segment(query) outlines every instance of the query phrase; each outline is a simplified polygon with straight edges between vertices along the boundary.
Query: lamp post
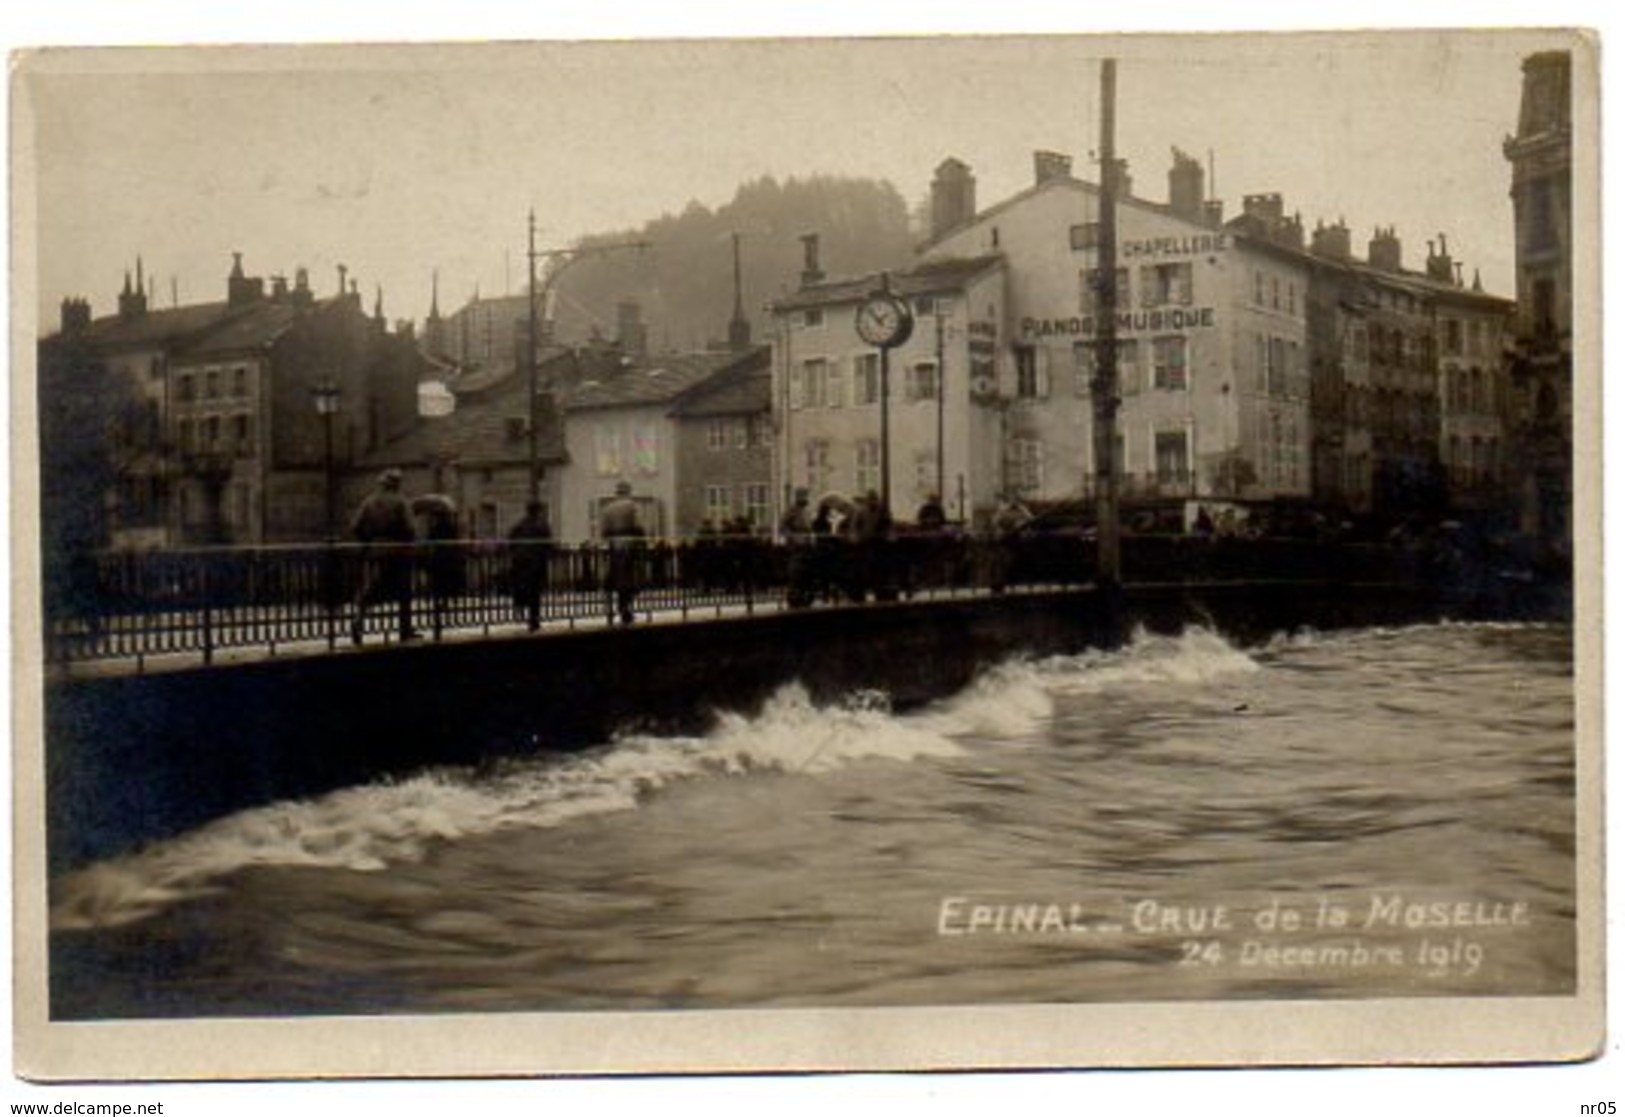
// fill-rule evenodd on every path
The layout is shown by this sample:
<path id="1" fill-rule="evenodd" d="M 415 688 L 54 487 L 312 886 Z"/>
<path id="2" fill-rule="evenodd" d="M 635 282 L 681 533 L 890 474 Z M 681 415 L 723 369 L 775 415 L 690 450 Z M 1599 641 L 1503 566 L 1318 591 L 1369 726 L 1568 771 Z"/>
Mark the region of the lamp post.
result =
<path id="1" fill-rule="evenodd" d="M 540 501 L 541 468 L 539 432 L 542 391 L 537 358 L 538 336 L 538 300 L 544 307 L 547 297 L 568 266 L 582 257 L 602 255 L 625 249 L 643 249 L 649 247 L 648 241 L 617 242 L 568 248 L 537 249 L 535 212 L 531 210 L 527 221 L 528 307 L 528 334 L 526 347 L 528 382 L 528 500 Z M 547 273 L 538 292 L 536 264 L 539 259 L 558 263 Z"/>
<path id="2" fill-rule="evenodd" d="M 327 378 L 310 387 L 311 395 L 317 414 L 322 417 L 324 441 L 325 518 L 325 535 L 328 542 L 333 542 L 336 537 L 336 494 L 334 464 L 334 447 L 333 430 L 334 418 L 340 409 L 342 391 L 332 379 Z"/>
<path id="3" fill-rule="evenodd" d="M 322 420 L 324 438 L 325 542 L 322 581 L 329 651 L 336 647 L 337 573 L 335 559 L 337 531 L 336 490 L 333 445 L 333 431 L 334 419 L 340 408 L 342 391 L 331 378 L 325 378 L 310 388 L 313 403 Z"/>

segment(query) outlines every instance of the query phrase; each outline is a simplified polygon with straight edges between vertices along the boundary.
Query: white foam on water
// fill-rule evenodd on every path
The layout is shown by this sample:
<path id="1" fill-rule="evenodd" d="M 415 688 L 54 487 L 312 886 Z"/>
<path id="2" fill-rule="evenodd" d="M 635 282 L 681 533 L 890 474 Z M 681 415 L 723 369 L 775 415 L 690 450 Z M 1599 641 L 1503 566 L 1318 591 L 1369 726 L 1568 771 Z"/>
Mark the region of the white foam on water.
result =
<path id="1" fill-rule="evenodd" d="M 754 716 L 719 711 L 714 729 L 700 737 L 625 736 L 589 752 L 514 762 L 493 776 L 447 769 L 340 790 L 307 800 L 282 802 L 239 812 L 177 837 L 77 871 L 53 883 L 52 928 L 65 930 L 124 925 L 147 917 L 174 903 L 205 895 L 227 875 L 250 866 L 305 866 L 368 872 L 421 859 L 436 843 L 517 828 L 552 828 L 580 818 L 636 809 L 645 798 L 682 780 L 747 776 L 757 772 L 823 774 L 857 763 L 902 762 L 961 754 L 966 738 L 1012 739 L 1036 734 L 1053 711 L 1056 694 L 1098 693 L 1126 686 L 1193 684 L 1259 668 L 1255 662 L 1206 630 L 1191 630 L 1176 638 L 1138 634 L 1124 649 L 1034 660 L 1016 658 L 991 668 L 960 693 L 918 712 L 894 714 L 884 693 L 860 690 L 835 703 L 816 704 L 799 684 L 785 685 Z"/>

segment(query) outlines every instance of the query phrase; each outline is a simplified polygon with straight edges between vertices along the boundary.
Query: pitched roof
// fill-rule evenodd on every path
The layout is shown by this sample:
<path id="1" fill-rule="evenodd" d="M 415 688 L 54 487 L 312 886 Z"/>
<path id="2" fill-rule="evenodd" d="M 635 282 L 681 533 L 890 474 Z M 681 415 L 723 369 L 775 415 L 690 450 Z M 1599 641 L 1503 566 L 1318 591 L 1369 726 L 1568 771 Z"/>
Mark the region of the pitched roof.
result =
<path id="1" fill-rule="evenodd" d="M 204 332 L 194 340 L 183 342 L 178 356 L 189 358 L 269 348 L 291 327 L 300 312 L 288 303 L 257 301 Z"/>
<path id="2" fill-rule="evenodd" d="M 244 308 L 234 308 L 224 301 L 149 311 L 139 316 L 127 319 L 116 315 L 103 317 L 92 322 L 85 336 L 88 343 L 94 346 L 109 348 L 167 346 L 199 333 L 240 312 Z"/>
<path id="3" fill-rule="evenodd" d="M 906 269 L 889 273 L 892 293 L 905 297 L 961 289 L 968 280 L 1003 262 L 1001 254 L 987 254 L 971 257 L 951 257 L 920 262 Z M 777 311 L 859 301 L 879 288 L 881 274 L 876 273 L 812 284 L 775 301 L 772 307 Z"/>
<path id="4" fill-rule="evenodd" d="M 754 414 L 771 410 L 771 348 L 764 346 L 753 350 L 734 365 L 696 386 L 677 401 L 672 413 L 684 417 Z"/>
<path id="5" fill-rule="evenodd" d="M 529 440 L 525 433 L 530 404 L 527 377 L 513 376 L 477 399 L 460 399 L 458 408 L 449 416 L 422 420 L 411 431 L 368 454 L 364 461 L 371 467 L 423 465 L 433 460 L 454 460 L 467 467 L 510 465 L 529 462 Z M 539 434 L 538 454 L 543 462 L 563 462 L 565 455 L 558 423 L 544 419 Z"/>
<path id="6" fill-rule="evenodd" d="M 719 350 L 687 354 L 671 354 L 647 357 L 619 374 L 603 380 L 585 380 L 565 396 L 564 407 L 572 411 L 620 407 L 644 406 L 674 401 L 690 390 L 748 358 L 735 351 Z"/>

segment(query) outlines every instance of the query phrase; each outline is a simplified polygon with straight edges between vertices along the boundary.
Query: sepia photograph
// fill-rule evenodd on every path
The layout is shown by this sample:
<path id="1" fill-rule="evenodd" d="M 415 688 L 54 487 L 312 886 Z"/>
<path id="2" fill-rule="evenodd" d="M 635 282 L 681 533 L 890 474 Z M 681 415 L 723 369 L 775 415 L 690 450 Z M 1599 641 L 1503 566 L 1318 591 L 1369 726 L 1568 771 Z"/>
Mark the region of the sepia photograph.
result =
<path id="1" fill-rule="evenodd" d="M 111 1080 L 1583 1061 L 1603 1052 L 1599 39 L 1583 30 L 1456 29 L 1152 35 L 1018 34 L 21 49 L 11 62 L 15 1069 L 29 1080 Z"/>

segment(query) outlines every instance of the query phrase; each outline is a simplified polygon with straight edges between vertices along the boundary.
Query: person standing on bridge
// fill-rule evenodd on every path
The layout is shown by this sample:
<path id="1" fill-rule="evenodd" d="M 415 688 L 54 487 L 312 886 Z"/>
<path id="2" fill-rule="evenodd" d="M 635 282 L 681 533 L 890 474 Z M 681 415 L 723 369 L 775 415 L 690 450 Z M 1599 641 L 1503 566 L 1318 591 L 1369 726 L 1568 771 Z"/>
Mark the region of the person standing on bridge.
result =
<path id="1" fill-rule="evenodd" d="M 525 619 L 528 630 L 533 632 L 539 629 L 541 596 L 547 586 L 552 537 L 552 532 L 544 504 L 537 500 L 527 502 L 525 516 L 509 530 L 511 588 L 517 613 Z"/>
<path id="2" fill-rule="evenodd" d="M 362 546 L 362 572 L 351 629 L 352 642 L 359 646 L 363 641 L 366 615 L 372 606 L 380 601 L 394 601 L 397 609 L 399 637 L 403 642 L 418 639 L 412 625 L 412 596 L 413 556 L 409 545 L 417 541 L 408 504 L 401 493 L 402 475 L 397 469 L 388 469 L 380 477 L 376 488 L 362 503 L 351 524 L 351 534 Z"/>
<path id="3" fill-rule="evenodd" d="M 621 481 L 616 484 L 615 496 L 603 506 L 600 515 L 600 534 L 609 547 L 606 587 L 612 621 L 618 616 L 622 624 L 630 625 L 634 619 L 633 605 L 638 591 L 637 556 L 645 533 L 629 481 Z"/>

